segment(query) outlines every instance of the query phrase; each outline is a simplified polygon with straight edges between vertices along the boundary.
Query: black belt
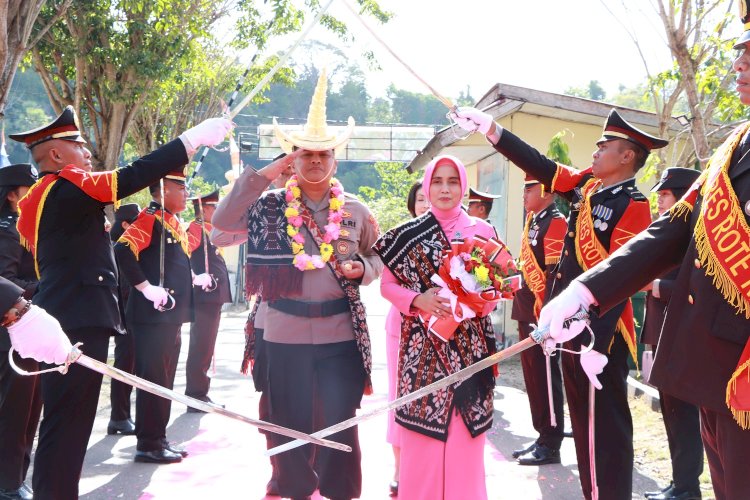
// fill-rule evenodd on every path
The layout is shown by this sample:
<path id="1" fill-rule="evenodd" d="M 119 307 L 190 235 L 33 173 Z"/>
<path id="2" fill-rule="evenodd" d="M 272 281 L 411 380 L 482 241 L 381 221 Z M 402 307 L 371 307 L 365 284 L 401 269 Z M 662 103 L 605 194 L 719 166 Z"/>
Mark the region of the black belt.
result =
<path id="1" fill-rule="evenodd" d="M 342 298 L 333 300 L 321 302 L 306 302 L 287 299 L 280 299 L 272 301 L 268 303 L 269 307 L 291 315 L 312 318 L 326 317 L 350 311 L 349 302 L 346 298 Z"/>

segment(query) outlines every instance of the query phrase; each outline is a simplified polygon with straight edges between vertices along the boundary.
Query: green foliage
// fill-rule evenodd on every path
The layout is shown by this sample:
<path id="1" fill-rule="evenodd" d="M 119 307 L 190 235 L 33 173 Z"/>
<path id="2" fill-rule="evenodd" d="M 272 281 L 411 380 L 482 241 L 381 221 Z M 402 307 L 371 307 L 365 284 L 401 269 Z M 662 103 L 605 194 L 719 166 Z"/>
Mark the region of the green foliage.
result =
<path id="1" fill-rule="evenodd" d="M 602 101 L 606 98 L 606 92 L 598 81 L 599 80 L 591 80 L 586 87 L 570 87 L 564 90 L 564 94 L 593 100 Z"/>
<path id="2" fill-rule="evenodd" d="M 444 105 L 431 94 L 421 94 L 398 89 L 392 84 L 387 88 L 387 95 L 391 102 L 391 109 L 393 121 L 397 123 L 435 124 L 448 125 L 449 123 L 446 117 L 446 109 Z"/>
<path id="3" fill-rule="evenodd" d="M 638 173 L 638 181 L 641 183 L 646 183 L 652 180 L 656 182 L 660 175 L 659 165 L 660 167 L 660 158 L 656 155 L 650 154 L 645 164 Z M 652 214 L 657 214 L 657 209 L 656 203 L 658 193 L 654 192 L 649 192 L 647 196 Z"/>
<path id="4" fill-rule="evenodd" d="M 382 231 L 386 231 L 409 219 L 410 215 L 406 206 L 407 195 L 413 183 L 421 178 L 421 173 L 409 173 L 400 162 L 378 162 L 373 166 L 381 181 L 379 188 L 365 187 L 359 189 L 359 194 L 362 200 L 367 203 L 378 222 Z"/>
<path id="5" fill-rule="evenodd" d="M 569 145 L 563 140 L 566 134 L 566 130 L 562 130 L 554 135 L 550 141 L 546 155 L 547 157 L 556 162 L 565 165 L 571 165 L 572 162 L 569 155 Z M 560 212 L 567 217 L 570 212 L 570 203 L 557 195 L 555 195 L 555 204 Z"/>

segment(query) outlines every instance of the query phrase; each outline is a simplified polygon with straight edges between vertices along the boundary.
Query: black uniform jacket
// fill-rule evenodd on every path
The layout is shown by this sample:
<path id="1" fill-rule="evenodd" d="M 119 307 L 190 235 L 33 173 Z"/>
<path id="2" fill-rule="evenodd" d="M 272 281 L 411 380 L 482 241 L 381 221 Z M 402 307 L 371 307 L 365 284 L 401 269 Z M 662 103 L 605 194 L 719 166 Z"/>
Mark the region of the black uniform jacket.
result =
<path id="1" fill-rule="evenodd" d="M 2 318 L 5 314 L 17 301 L 23 292 L 23 289 L 11 281 L 0 276 L 0 318 Z"/>
<path id="2" fill-rule="evenodd" d="M 736 367 L 742 351 L 750 335 L 750 320 L 730 306 L 700 266 L 694 235 L 694 229 L 703 200 L 700 194 L 689 217 L 670 217 L 670 211 L 658 219 L 644 232 L 635 237 L 610 258 L 581 277 L 581 281 L 591 290 L 602 311 L 606 311 L 654 279 L 675 267 L 679 268 L 672 290 L 650 380 L 662 390 L 682 400 L 720 412 L 730 413 L 725 402 L 726 386 Z M 730 167 L 728 174 L 740 206 L 744 209 L 745 224 L 750 222 L 748 215 L 750 199 L 750 153 Z"/>
<path id="3" fill-rule="evenodd" d="M 21 244 L 16 226 L 18 214 L 9 210 L 4 210 L 0 215 L 0 276 L 6 278 L 22 288 L 24 298 L 30 299 L 36 290 L 37 282 L 34 266 L 33 257 Z M 10 349 L 10 340 L 6 329 L 0 326 L 0 351 L 4 352 Z"/>
<path id="4" fill-rule="evenodd" d="M 561 185 L 560 179 L 567 173 L 569 177 L 583 173 L 571 168 L 559 165 L 541 154 L 535 149 L 507 130 L 503 130 L 495 149 L 523 170 L 541 182 L 547 190 L 556 192 L 571 202 L 572 206 L 568 221 L 568 232 L 565 238 L 561 260 L 554 273 L 554 281 L 548 282 L 545 303 L 553 298 L 583 272 L 576 256 L 576 230 L 582 199 L 581 188 L 594 176 L 589 173 L 582 175 L 576 184 L 570 187 Z M 611 253 L 618 248 L 634 233 L 646 228 L 651 219 L 647 200 L 635 186 L 635 179 L 631 179 L 617 185 L 598 191 L 590 196 L 590 204 L 593 209 L 601 211 L 603 221 L 606 217 L 606 225 L 598 227 L 595 231 L 596 237 L 604 249 Z M 615 305 L 605 313 L 591 318 L 591 327 L 596 336 L 594 349 L 602 353 L 608 353 L 617 324 L 625 306 L 624 300 L 629 296 L 624 296 L 619 303 Z M 620 225 L 627 227 L 638 226 L 637 231 L 622 231 Z"/>
<path id="5" fill-rule="evenodd" d="M 105 230 L 105 203 L 92 198 L 71 182 L 61 178 L 50 188 L 38 228 L 37 257 L 41 279 L 34 301 L 59 321 L 65 330 L 87 327 L 99 327 L 124 332 L 118 308 L 118 275 L 109 234 Z M 122 199 L 156 182 L 166 174 L 186 164 L 189 160 L 182 140 L 176 139 L 131 164 L 117 170 L 117 198 Z"/>
<path id="6" fill-rule="evenodd" d="M 551 284 L 554 269 L 559 259 L 560 250 L 558 246 L 555 258 L 556 262 L 548 264 L 547 259 L 545 242 L 551 223 L 555 218 L 567 223 L 562 215 L 553 204 L 532 218 L 529 230 L 529 244 L 539 267 L 544 271 L 546 281 Z M 514 295 L 511 318 L 517 321 L 535 324 L 538 319 L 534 311 L 535 296 L 524 281 L 523 287 Z M 561 240 L 565 234 L 559 235 Z"/>
<path id="7" fill-rule="evenodd" d="M 176 303 L 174 309 L 161 312 L 155 309 L 152 302 L 146 299 L 141 292 L 131 289 L 125 311 L 125 321 L 130 327 L 135 323 L 180 324 L 193 321 L 193 290 L 190 260 L 180 241 L 168 230 L 165 235 L 164 276 L 164 286 L 174 298 Z M 130 247 L 120 241 L 114 247 L 120 267 L 125 277 L 132 286 L 147 281 L 153 285 L 159 285 L 160 269 L 160 243 L 163 227 L 158 219 L 153 222 L 150 243 L 145 249 L 141 250 L 137 259 Z M 140 226 L 138 220 L 148 214 L 161 214 L 161 207 L 157 202 L 151 202 L 149 206 L 141 213 L 125 234 L 132 229 Z"/>
<path id="8" fill-rule="evenodd" d="M 196 303 L 228 303 L 232 301 L 231 292 L 227 267 L 219 248 L 213 245 L 206 235 L 206 230 L 209 234 L 211 230 L 210 224 L 206 224 L 205 232 L 199 221 L 192 221 L 188 229 L 188 236 L 190 243 L 191 254 L 190 259 L 193 272 L 197 275 L 205 272 L 205 258 L 204 243 L 208 251 L 208 262 L 209 272 L 217 282 L 217 288 L 210 292 L 206 292 L 200 287 L 194 287 L 194 299 Z"/>
<path id="9" fill-rule="evenodd" d="M 677 270 L 675 269 L 663 276 L 659 281 L 659 298 L 655 297 L 652 292 L 648 292 L 646 298 L 646 307 L 640 342 L 647 345 L 657 346 L 664 320 L 667 306 L 671 297 L 674 281 L 677 276 Z"/>

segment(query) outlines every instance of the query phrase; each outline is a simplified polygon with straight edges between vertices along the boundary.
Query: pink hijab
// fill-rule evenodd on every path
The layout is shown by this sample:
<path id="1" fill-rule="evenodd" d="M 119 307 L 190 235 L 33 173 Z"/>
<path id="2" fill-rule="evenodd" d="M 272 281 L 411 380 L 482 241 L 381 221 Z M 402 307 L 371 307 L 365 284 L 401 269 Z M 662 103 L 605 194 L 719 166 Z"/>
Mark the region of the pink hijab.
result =
<path id="1" fill-rule="evenodd" d="M 449 155 L 442 155 L 435 158 L 426 166 L 423 181 L 423 191 L 427 199 L 430 200 L 430 190 L 431 180 L 435 170 L 438 166 L 447 165 L 453 166 L 458 172 L 461 185 L 461 192 L 465 193 L 467 186 L 467 176 L 465 168 L 462 162 L 456 157 Z M 468 216 L 463 209 L 460 200 L 458 204 L 450 209 L 444 210 L 437 208 L 432 204 L 430 210 L 436 218 L 443 229 L 456 227 L 458 220 L 466 218 L 465 222 L 469 222 Z M 448 235 L 449 239 L 453 235 Z"/>

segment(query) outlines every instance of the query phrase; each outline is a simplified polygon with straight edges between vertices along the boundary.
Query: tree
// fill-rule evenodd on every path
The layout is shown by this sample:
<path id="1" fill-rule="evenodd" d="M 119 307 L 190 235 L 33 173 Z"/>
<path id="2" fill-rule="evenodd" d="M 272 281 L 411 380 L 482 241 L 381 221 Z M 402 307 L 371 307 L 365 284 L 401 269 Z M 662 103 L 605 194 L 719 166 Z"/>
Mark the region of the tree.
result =
<path id="1" fill-rule="evenodd" d="M 562 130 L 553 136 L 553 137 L 550 141 L 546 155 L 547 157 L 556 162 L 566 165 L 571 165 L 572 163 L 569 154 L 569 145 L 563 140 L 566 134 L 566 130 Z M 567 217 L 570 211 L 570 203 L 566 200 L 555 194 L 552 195 L 555 197 L 555 204 L 560 212 L 564 214 Z"/>
<path id="2" fill-rule="evenodd" d="M 569 87 L 562 93 L 569 95 L 590 99 L 599 101 L 603 101 L 606 97 L 606 92 L 598 81 L 599 80 L 591 80 L 586 87 Z"/>
<path id="3" fill-rule="evenodd" d="M 415 173 L 409 173 L 401 162 L 377 162 L 374 167 L 381 179 L 381 188 L 360 187 L 359 194 L 368 205 L 377 220 L 382 231 L 387 231 L 410 217 L 406 204 L 408 193 L 413 183 L 421 178 L 421 172 Z"/>
<path id="4" fill-rule="evenodd" d="M 210 30 L 231 13 L 236 20 L 236 36 L 232 45 L 238 49 L 252 44 L 262 50 L 271 37 L 298 31 L 305 22 L 305 13 L 294 6 L 292 0 L 279 0 L 264 8 L 257 0 L 196 1 L 192 0 L 91 0 L 84 2 L 75 2 L 66 12 L 62 22 L 46 32 L 33 50 L 34 67 L 42 76 L 45 88 L 56 111 L 67 105 L 74 107 L 85 124 L 84 133 L 92 147 L 92 161 L 96 169 L 112 168 L 117 164 L 131 125 L 141 107 L 151 99 L 160 99 L 160 83 L 179 78 L 193 69 L 193 62 L 204 48 L 215 43 Z M 384 21 L 390 17 L 372 0 L 358 0 L 363 12 Z M 343 38 L 349 35 L 346 26 L 332 16 L 324 16 L 320 23 Z M 306 5 L 313 13 L 321 8 L 317 0 L 307 0 Z M 46 22 L 54 13 L 45 8 L 39 18 Z"/>
<path id="5" fill-rule="evenodd" d="M 652 0 L 652 4 L 663 28 L 665 43 L 674 61 L 673 67 L 656 74 L 650 71 L 640 43 L 635 31 L 624 26 L 640 54 L 649 79 L 648 91 L 660 120 L 660 134 L 664 136 L 673 124 L 673 112 L 683 96 L 690 116 L 690 133 L 694 148 L 676 161 L 681 164 L 689 164 L 692 158 L 704 165 L 708 161 L 712 144 L 722 139 L 723 128 L 715 126 L 714 121 L 735 117 L 739 112 L 736 97 L 727 89 L 732 81 L 731 60 L 731 40 L 726 40 L 724 34 L 729 22 L 734 17 L 730 12 L 733 0 Z M 628 4 L 622 0 L 623 9 L 630 14 Z M 602 4 L 612 13 L 607 3 L 601 0 Z M 621 16 L 612 14 L 622 24 Z"/>
<path id="6" fill-rule="evenodd" d="M 48 7 L 50 15 L 46 22 L 38 27 L 35 36 L 31 38 L 33 28 L 39 14 L 46 0 L 3 0 L 0 5 L 0 118 L 4 115 L 6 102 L 19 64 L 30 48 L 34 46 L 49 28 L 57 22 L 71 4 L 73 0 L 64 0 L 50 1 Z"/>

